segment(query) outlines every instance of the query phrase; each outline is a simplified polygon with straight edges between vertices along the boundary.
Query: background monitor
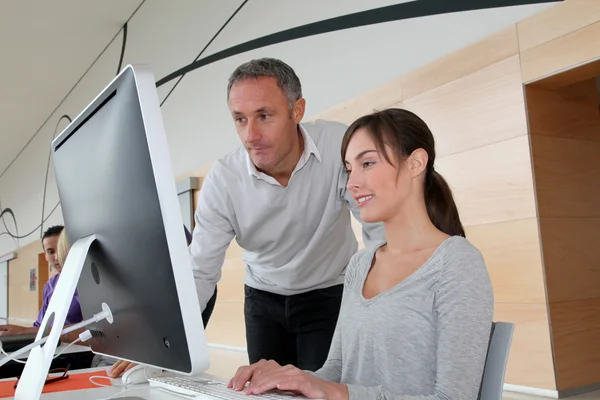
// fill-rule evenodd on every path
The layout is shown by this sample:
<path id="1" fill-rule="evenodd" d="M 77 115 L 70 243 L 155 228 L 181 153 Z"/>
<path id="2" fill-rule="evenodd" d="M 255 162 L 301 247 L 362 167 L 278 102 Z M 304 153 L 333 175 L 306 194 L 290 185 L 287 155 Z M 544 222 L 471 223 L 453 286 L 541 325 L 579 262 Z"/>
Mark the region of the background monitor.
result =
<path id="1" fill-rule="evenodd" d="M 64 221 L 70 244 L 91 235 L 97 236 L 90 248 L 77 286 L 84 319 L 91 317 L 106 303 L 112 311 L 114 322 L 101 321 L 90 327 L 94 335 L 90 347 L 96 353 L 192 375 L 209 367 L 209 355 L 183 225 L 153 73 L 147 67 L 127 66 L 52 143 L 53 162 Z"/>

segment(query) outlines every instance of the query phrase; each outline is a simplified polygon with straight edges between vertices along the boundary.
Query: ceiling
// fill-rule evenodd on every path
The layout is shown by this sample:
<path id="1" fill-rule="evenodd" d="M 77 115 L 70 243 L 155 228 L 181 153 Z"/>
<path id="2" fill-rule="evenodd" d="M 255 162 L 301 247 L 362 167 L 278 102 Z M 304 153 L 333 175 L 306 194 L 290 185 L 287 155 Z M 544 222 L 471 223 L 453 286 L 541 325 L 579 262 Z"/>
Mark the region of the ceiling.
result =
<path id="1" fill-rule="evenodd" d="M 0 98 L 0 119 L 2 123 L 0 133 L 0 175 L 41 127 L 59 104 L 136 10 L 143 0 L 96 1 L 68 0 L 39 1 L 29 0 L 1 0 L 0 5 L 0 48 L 2 52 L 2 61 L 0 65 L 0 76 L 2 80 L 2 90 Z"/>

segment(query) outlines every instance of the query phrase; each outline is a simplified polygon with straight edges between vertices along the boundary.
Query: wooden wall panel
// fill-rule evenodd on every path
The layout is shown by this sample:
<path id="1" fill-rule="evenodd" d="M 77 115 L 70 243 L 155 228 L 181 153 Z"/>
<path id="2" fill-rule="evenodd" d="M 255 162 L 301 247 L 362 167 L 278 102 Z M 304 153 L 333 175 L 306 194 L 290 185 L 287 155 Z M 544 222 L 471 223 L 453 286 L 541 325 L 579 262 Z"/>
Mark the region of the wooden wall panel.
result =
<path id="1" fill-rule="evenodd" d="M 399 107 L 399 103 L 405 99 L 413 97 L 493 65 L 505 59 L 518 54 L 518 46 L 516 26 L 512 25 L 479 42 L 446 56 L 412 72 L 367 92 L 306 119 L 311 120 L 319 118 L 333 120 L 349 124 L 360 116 L 392 106 Z M 520 69 L 517 63 L 517 69 L 520 83 Z"/>
<path id="2" fill-rule="evenodd" d="M 210 348 L 210 368 L 204 372 L 218 378 L 222 381 L 228 382 L 236 374 L 237 370 L 241 366 L 248 365 L 249 362 L 247 353 L 245 352 L 234 351 L 225 349 L 215 348 Z"/>
<path id="3" fill-rule="evenodd" d="M 36 274 L 38 270 L 38 259 L 39 255 L 42 251 L 41 242 L 38 240 L 17 250 L 17 258 L 13 259 L 8 262 L 8 316 L 12 318 L 19 318 L 32 320 L 36 320 L 39 309 L 39 299 L 37 282 L 35 291 L 30 291 L 29 287 L 30 269 L 36 269 Z"/>
<path id="4" fill-rule="evenodd" d="M 358 243 L 358 249 L 360 250 L 365 248 L 362 233 L 362 225 L 358 221 L 353 215 L 351 219 L 352 227 L 353 231 L 357 239 Z"/>
<path id="5" fill-rule="evenodd" d="M 576 68 L 570 69 L 558 74 L 547 77 L 533 82 L 528 85 L 530 87 L 536 87 L 548 89 L 558 89 L 600 76 L 600 59 L 588 62 Z"/>
<path id="6" fill-rule="evenodd" d="M 326 119 L 341 122 L 349 125 L 355 120 L 364 115 L 372 113 L 386 108 L 393 104 L 401 102 L 403 98 L 402 86 L 399 78 L 349 100 L 319 113 L 312 117 L 307 117 L 303 120 L 308 121 L 319 119 Z"/>
<path id="7" fill-rule="evenodd" d="M 553 349 L 558 390 L 563 391 L 582 387 L 600 382 L 600 238 L 600 211 L 598 178 L 600 171 L 600 119 L 598 90 L 595 79 L 600 73 L 600 2 L 590 2 L 583 0 L 571 0 L 518 24 L 519 39 L 530 46 L 521 53 L 523 82 L 532 81 L 526 89 L 532 156 L 535 180 Z"/>
<path id="8" fill-rule="evenodd" d="M 600 217 L 600 187 L 597 183 L 600 175 L 600 142 L 584 141 L 537 135 L 532 135 L 531 137 L 539 216 L 544 217 Z"/>
<path id="9" fill-rule="evenodd" d="M 590 79 L 557 90 L 553 90 L 531 86 L 526 87 L 527 105 L 530 133 L 534 135 L 552 136 L 583 140 L 600 141 L 600 119 L 598 105 L 598 92 L 595 79 Z"/>
<path id="10" fill-rule="evenodd" d="M 544 260 L 548 301 L 555 302 L 600 298 L 600 218 L 540 218 L 540 228 L 544 251 Z"/>
<path id="11" fill-rule="evenodd" d="M 521 52 L 521 60 L 522 76 L 523 82 L 529 82 L 573 67 L 596 59 L 600 56 L 598 49 L 598 38 L 600 38 L 600 22 L 596 22 L 581 29 L 577 30 L 528 50 Z"/>
<path id="12" fill-rule="evenodd" d="M 404 99 L 408 99 L 458 79 L 495 64 L 505 59 L 518 54 L 518 46 L 516 26 L 512 25 L 484 39 L 432 62 L 420 68 L 401 77 Z"/>
<path id="13" fill-rule="evenodd" d="M 241 258 L 226 258 L 223 266 L 221 279 L 218 285 L 218 292 L 217 301 L 220 302 L 229 302 L 227 303 L 236 302 L 243 303 L 244 299 L 244 280 L 246 275 L 245 264 Z"/>
<path id="14" fill-rule="evenodd" d="M 45 285 L 49 279 L 50 275 L 50 270 L 48 262 L 46 261 L 44 253 L 40 253 L 38 256 L 37 284 L 38 292 L 38 310 L 42 309 L 43 301 L 43 289 Z M 52 272 L 52 276 L 57 273 L 53 270 Z"/>
<path id="15" fill-rule="evenodd" d="M 528 137 L 522 136 L 517 138 L 478 148 L 465 152 L 438 159 L 435 167 L 447 180 L 454 194 L 463 224 L 467 226 L 533 218 L 536 216 Z"/>
<path id="16" fill-rule="evenodd" d="M 549 303 L 556 365 L 557 381 L 559 390 L 566 390 L 593 384 L 600 382 L 600 298 L 573 301 Z"/>
<path id="17" fill-rule="evenodd" d="M 527 134 L 527 130 L 523 90 L 520 76 L 518 55 L 505 60 L 410 99 L 404 100 L 404 107 L 416 113 L 427 123 L 435 136 L 437 157 L 442 157 L 463 151 Z"/>
<path id="18" fill-rule="evenodd" d="M 558 4 L 550 8 L 517 23 L 518 34 L 520 51 L 525 51 L 531 49 L 592 24 L 600 20 L 600 2 L 596 1 L 582 0 L 569 0 Z"/>
<path id="19" fill-rule="evenodd" d="M 598 232 L 600 225 L 600 211 L 598 178 L 600 171 L 600 120 L 598 92 L 595 79 L 589 79 L 590 68 L 585 65 L 583 76 L 577 67 L 568 72 L 569 78 L 586 76 L 586 80 L 567 86 L 553 88 L 544 81 L 527 88 L 527 96 L 533 160 L 540 224 L 555 365 L 558 389 L 562 391 L 578 388 L 600 382 L 600 243 Z M 600 24 L 596 23 L 580 30 L 580 36 L 592 29 L 600 31 Z M 569 81 L 561 78 L 550 78 L 553 83 Z M 584 45 L 600 43 L 597 39 Z"/>
<path id="20" fill-rule="evenodd" d="M 243 302 L 222 302 L 218 301 L 216 305 L 206 330 L 207 341 L 212 344 L 216 344 L 246 348 L 245 328 L 244 311 Z"/>
<path id="21" fill-rule="evenodd" d="M 553 363 L 553 359 L 548 322 L 547 308 L 545 303 L 495 303 L 494 321 L 506 321 L 515 323 L 515 329 L 512 341 L 506 373 L 505 382 L 514 385 L 526 386 L 545 389 L 555 390 L 556 386 Z"/>
<path id="22" fill-rule="evenodd" d="M 234 238 L 228 248 L 226 254 L 226 258 L 241 258 L 243 254 L 243 249 L 239 246 L 237 242 Z"/>
<path id="23" fill-rule="evenodd" d="M 482 252 L 491 279 L 494 292 L 494 299 L 496 303 L 537 303 L 542 304 L 546 302 L 546 298 L 537 220 L 535 217 L 529 219 L 512 221 L 490 224 L 465 227 L 468 240 Z"/>

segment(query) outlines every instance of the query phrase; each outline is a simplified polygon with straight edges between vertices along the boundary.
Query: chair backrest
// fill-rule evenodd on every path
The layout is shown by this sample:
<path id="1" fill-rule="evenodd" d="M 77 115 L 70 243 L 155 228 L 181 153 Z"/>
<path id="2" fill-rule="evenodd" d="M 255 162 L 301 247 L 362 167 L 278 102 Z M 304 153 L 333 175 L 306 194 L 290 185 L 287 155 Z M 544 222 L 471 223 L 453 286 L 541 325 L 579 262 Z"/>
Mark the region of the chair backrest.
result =
<path id="1" fill-rule="evenodd" d="M 503 389 L 506 367 L 514 329 L 514 324 L 505 322 L 494 322 L 492 325 L 490 340 L 479 393 L 478 400 L 501 400 L 503 395 Z"/>

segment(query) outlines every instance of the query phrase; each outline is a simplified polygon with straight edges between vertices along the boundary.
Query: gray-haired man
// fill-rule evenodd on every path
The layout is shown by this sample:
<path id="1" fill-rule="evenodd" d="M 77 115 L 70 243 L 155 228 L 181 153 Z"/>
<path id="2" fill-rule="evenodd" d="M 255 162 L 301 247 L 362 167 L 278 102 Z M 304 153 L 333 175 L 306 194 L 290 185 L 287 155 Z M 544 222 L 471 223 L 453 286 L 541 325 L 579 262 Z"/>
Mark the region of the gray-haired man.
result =
<path id="1" fill-rule="evenodd" d="M 320 368 L 326 359 L 337 320 L 342 294 L 345 268 L 352 255 L 357 251 L 357 242 L 352 230 L 350 211 L 358 218 L 359 212 L 354 201 L 345 191 L 346 175 L 340 156 L 341 142 L 346 126 L 339 123 L 323 121 L 300 123 L 306 110 L 300 82 L 293 69 L 280 60 L 266 58 L 248 62 L 238 67 L 230 77 L 227 94 L 229 108 L 243 146 L 217 161 L 203 183 L 195 217 L 196 224 L 190 249 L 201 309 L 205 308 L 220 277 L 226 250 L 234 237 L 244 250 L 243 259 L 246 266 L 245 291 L 245 318 L 247 345 L 250 363 L 272 358 L 282 365 L 291 364 L 303 369 L 314 370 Z M 366 243 L 384 238 L 381 225 L 363 224 L 363 237 Z"/>

